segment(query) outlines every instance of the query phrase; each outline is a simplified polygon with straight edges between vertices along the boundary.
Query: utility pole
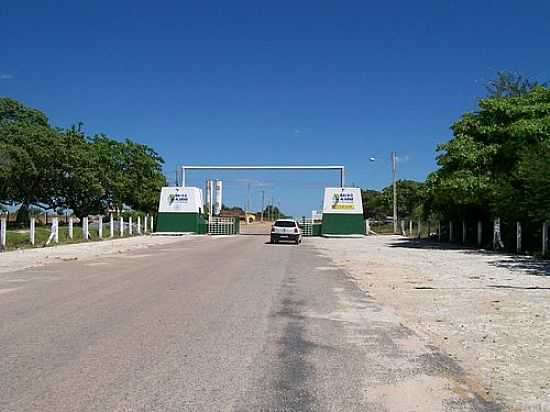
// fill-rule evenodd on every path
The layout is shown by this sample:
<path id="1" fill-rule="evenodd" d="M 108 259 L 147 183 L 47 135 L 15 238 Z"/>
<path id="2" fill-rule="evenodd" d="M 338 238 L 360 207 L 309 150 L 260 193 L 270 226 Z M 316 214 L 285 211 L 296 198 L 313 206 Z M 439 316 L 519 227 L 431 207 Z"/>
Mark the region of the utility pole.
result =
<path id="1" fill-rule="evenodd" d="M 397 198 L 396 175 L 397 170 L 396 157 L 396 152 L 392 152 L 391 154 L 392 168 L 392 172 L 393 194 L 393 227 L 394 233 L 397 233 L 397 219 L 398 221 L 397 212 Z"/>
<path id="2" fill-rule="evenodd" d="M 262 190 L 262 202 L 261 217 L 261 221 L 263 224 L 264 220 L 264 212 L 265 196 L 265 190 Z"/>
<path id="3" fill-rule="evenodd" d="M 208 195 L 208 178 L 205 178 L 204 195 L 204 211 L 207 212 L 208 208 L 208 200 L 209 202 Z"/>
<path id="4" fill-rule="evenodd" d="M 247 214 L 250 209 L 250 186 L 251 186 L 250 182 L 248 182 L 247 193 L 247 204 L 245 212 L 245 218 L 246 224 L 249 224 L 248 218 Z"/>

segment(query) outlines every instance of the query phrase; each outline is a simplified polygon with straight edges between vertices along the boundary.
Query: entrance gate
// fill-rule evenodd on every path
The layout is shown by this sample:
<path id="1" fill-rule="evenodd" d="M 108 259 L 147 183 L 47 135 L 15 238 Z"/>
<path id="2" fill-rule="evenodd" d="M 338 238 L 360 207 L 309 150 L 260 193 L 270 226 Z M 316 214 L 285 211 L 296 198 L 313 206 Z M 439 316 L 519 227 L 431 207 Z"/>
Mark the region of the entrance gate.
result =
<path id="1" fill-rule="evenodd" d="M 239 233 L 238 224 L 235 218 L 231 217 L 221 217 L 211 216 L 208 225 L 208 234 L 215 235 L 233 235 Z"/>
<path id="2" fill-rule="evenodd" d="M 302 231 L 302 235 L 305 236 L 319 236 L 321 233 L 321 222 L 311 219 L 303 218 L 298 220 L 298 223 Z"/>
<path id="3" fill-rule="evenodd" d="M 162 188 L 157 226 L 162 228 L 162 232 L 169 233 L 207 233 L 217 235 L 227 235 L 240 233 L 239 222 L 231 218 L 209 215 L 206 223 L 202 215 L 203 201 L 202 192 L 198 187 L 186 187 L 186 171 L 191 170 L 321 170 L 336 170 L 340 172 L 340 186 L 334 187 L 326 187 L 324 191 L 323 210 L 321 222 L 305 220 L 301 223 L 305 237 L 318 235 L 331 236 L 364 235 L 362 196 L 359 188 L 344 186 L 345 178 L 344 167 L 332 165 L 323 166 L 315 165 L 303 166 L 181 166 L 181 174 L 178 180 L 178 186 Z M 214 202 L 210 199 L 211 207 Z"/>
<path id="4" fill-rule="evenodd" d="M 344 166 L 334 165 L 308 165 L 304 166 L 300 165 L 294 166 L 181 166 L 181 176 L 178 176 L 179 180 L 178 184 L 185 188 L 186 184 L 186 170 L 235 170 L 239 171 L 248 170 L 336 170 L 340 172 L 340 187 L 344 187 L 345 183 L 345 170 Z"/>

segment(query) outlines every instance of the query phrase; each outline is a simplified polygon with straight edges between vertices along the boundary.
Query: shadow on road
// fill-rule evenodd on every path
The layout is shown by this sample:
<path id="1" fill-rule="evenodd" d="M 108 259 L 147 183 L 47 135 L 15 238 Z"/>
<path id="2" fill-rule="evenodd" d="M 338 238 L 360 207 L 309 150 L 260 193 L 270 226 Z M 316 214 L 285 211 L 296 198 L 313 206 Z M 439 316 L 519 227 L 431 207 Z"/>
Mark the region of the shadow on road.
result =
<path id="1" fill-rule="evenodd" d="M 514 271 L 521 271 L 529 273 L 530 275 L 541 276 L 550 276 L 550 261 L 526 256 L 507 256 L 490 264 L 494 266 L 508 269 Z"/>
<path id="2" fill-rule="evenodd" d="M 271 243 L 271 241 L 266 241 L 265 243 L 266 245 L 281 246 L 298 246 L 293 242 L 285 242 Z"/>

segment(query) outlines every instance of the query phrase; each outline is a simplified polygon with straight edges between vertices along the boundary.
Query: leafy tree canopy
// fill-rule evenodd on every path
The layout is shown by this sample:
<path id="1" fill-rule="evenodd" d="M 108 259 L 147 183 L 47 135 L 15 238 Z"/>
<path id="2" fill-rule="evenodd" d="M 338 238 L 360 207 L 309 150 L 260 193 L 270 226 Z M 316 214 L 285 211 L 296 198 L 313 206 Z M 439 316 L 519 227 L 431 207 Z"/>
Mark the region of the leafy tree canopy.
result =
<path id="1" fill-rule="evenodd" d="M 49 126 L 47 117 L 38 110 L 29 108 L 12 99 L 0 97 L 0 203 L 7 205 L 21 205 L 23 212 L 33 205 L 46 209 L 70 208 L 79 216 L 95 213 L 103 213 L 109 207 L 116 206 L 121 210 L 126 207 L 150 213 L 155 211 L 160 189 L 166 182 L 162 169 L 163 159 L 149 146 L 136 143 L 129 139 L 121 142 L 104 135 L 98 135 L 91 138 L 84 135 L 80 124 L 67 130 L 55 129 Z"/>
<path id="2" fill-rule="evenodd" d="M 424 199 L 424 183 L 411 180 L 399 180 L 396 182 L 397 188 L 397 201 L 398 217 L 405 219 L 416 219 L 421 216 Z M 368 189 L 362 191 L 364 216 L 373 219 L 381 221 L 389 216 L 393 216 L 393 186 L 390 185 L 379 191 Z"/>
<path id="3" fill-rule="evenodd" d="M 48 120 L 45 114 L 36 109 L 29 108 L 15 100 L 7 97 L 0 97 L 0 124 L 4 123 L 22 123 L 39 126 L 48 127 Z"/>
<path id="4" fill-rule="evenodd" d="M 534 80 L 528 78 L 519 73 L 515 73 L 507 71 L 501 71 L 497 73 L 497 78 L 488 82 L 486 86 L 486 90 L 489 96 L 494 97 L 515 97 L 525 95 L 538 86 L 545 86 L 548 84 L 541 84 Z"/>
<path id="5" fill-rule="evenodd" d="M 479 111 L 466 114 L 452 125 L 453 138 L 448 142 L 438 146 L 437 162 L 440 168 L 428 177 L 427 181 L 425 206 L 427 210 L 438 211 L 450 218 L 480 218 L 494 216 L 520 220 L 529 215 L 541 220 L 547 212 L 540 209 L 542 204 L 525 200 L 538 198 L 534 189 L 542 190 L 547 181 L 543 175 L 546 170 L 543 166 L 550 138 L 550 89 L 524 81 L 517 83 L 521 90 L 495 93 L 479 102 Z"/>

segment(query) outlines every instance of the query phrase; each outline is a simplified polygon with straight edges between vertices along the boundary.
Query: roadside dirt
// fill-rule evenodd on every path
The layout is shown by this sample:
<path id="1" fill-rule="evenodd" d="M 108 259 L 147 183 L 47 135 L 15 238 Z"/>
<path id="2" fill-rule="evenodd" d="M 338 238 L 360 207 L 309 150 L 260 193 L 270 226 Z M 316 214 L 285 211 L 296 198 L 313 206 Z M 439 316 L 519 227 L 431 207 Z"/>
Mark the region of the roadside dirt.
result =
<path id="1" fill-rule="evenodd" d="M 475 386 L 478 381 L 486 396 L 503 400 L 512 411 L 550 411 L 550 358 L 547 353 L 550 346 L 550 263 L 526 257 L 517 257 L 463 249 L 447 248 L 443 245 L 420 242 L 396 236 L 373 236 L 360 239 L 312 239 L 322 254 L 330 257 L 354 279 L 356 283 L 379 303 L 393 308 L 411 330 L 422 336 L 426 345 L 439 348 L 464 368 L 470 386 Z M 379 395 L 389 399 L 393 396 L 389 387 L 381 387 Z M 458 386 L 454 392 L 461 392 Z"/>
<path id="2" fill-rule="evenodd" d="M 155 245 L 172 243 L 173 242 L 191 238 L 191 236 L 138 236 L 127 238 L 89 242 L 67 245 L 63 245 L 40 248 L 16 250 L 0 253 L 0 273 L 10 272 L 12 271 L 46 265 L 54 262 L 91 259 L 97 256 L 122 253 L 129 250 L 145 248 Z"/>

